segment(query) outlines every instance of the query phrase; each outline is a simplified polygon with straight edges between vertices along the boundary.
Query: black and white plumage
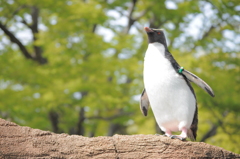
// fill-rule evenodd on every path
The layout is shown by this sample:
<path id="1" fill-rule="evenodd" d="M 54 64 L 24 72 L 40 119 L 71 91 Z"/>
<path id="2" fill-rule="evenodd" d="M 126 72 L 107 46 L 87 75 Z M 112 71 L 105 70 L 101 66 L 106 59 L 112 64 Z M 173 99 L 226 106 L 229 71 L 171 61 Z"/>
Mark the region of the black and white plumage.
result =
<path id="1" fill-rule="evenodd" d="M 143 114 L 147 116 L 148 109 L 151 105 L 152 110 L 158 125 L 162 131 L 164 131 L 166 136 L 173 138 L 177 138 L 183 140 L 188 137 L 192 140 L 195 140 L 197 135 L 197 124 L 198 124 L 196 96 L 190 82 L 193 82 L 202 88 L 208 93 L 212 96 L 214 96 L 214 93 L 210 86 L 208 86 L 205 82 L 195 75 L 188 71 L 181 68 L 172 55 L 168 50 L 163 30 L 157 29 L 151 29 L 145 26 L 145 30 L 148 36 L 148 40 L 149 44 L 145 55 L 144 62 L 144 84 L 145 88 L 142 93 L 140 103 L 140 108 Z M 179 135 L 172 135 L 172 133 L 178 131 L 183 132 Z"/>

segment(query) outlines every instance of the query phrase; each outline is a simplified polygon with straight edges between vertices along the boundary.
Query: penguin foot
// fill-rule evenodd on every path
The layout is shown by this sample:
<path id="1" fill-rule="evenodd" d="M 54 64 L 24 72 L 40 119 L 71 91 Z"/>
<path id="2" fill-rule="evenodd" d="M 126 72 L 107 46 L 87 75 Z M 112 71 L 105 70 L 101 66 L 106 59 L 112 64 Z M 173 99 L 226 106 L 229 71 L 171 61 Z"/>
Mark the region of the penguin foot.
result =
<path id="1" fill-rule="evenodd" d="M 171 135 L 170 138 L 173 139 L 178 139 L 182 141 L 185 141 L 187 139 L 179 135 Z"/>

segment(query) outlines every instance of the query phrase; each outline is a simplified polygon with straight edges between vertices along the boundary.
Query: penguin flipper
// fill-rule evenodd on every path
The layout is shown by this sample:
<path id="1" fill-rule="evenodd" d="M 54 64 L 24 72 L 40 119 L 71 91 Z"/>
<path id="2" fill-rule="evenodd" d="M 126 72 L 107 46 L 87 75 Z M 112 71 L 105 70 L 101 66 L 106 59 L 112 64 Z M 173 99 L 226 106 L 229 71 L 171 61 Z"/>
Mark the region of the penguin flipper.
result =
<path id="1" fill-rule="evenodd" d="M 148 112 L 149 105 L 150 105 L 146 90 L 144 89 L 141 95 L 140 104 L 140 109 L 144 116 L 147 116 Z"/>
<path id="2" fill-rule="evenodd" d="M 182 74 L 186 76 L 189 81 L 193 82 L 203 89 L 209 94 L 213 97 L 215 96 L 213 91 L 211 87 L 205 82 L 200 78 L 192 73 L 184 69 L 182 72 Z"/>

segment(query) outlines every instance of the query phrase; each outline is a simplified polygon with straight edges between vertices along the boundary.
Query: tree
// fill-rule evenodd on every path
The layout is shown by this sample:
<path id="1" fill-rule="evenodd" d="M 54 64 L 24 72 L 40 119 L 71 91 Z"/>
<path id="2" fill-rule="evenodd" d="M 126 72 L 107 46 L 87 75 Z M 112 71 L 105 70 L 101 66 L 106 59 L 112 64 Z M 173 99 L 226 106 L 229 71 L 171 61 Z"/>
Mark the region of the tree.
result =
<path id="1" fill-rule="evenodd" d="M 63 132 L 88 136 L 111 135 L 118 133 L 123 134 L 146 133 L 155 133 L 155 123 L 151 113 L 146 119 L 140 113 L 138 103 L 138 96 L 143 89 L 142 76 L 142 66 L 144 54 L 147 47 L 146 35 L 143 30 L 144 25 L 156 28 L 163 28 L 167 34 L 169 48 L 179 63 L 205 80 L 212 86 L 216 94 L 214 99 L 207 96 L 204 91 L 195 87 L 199 105 L 199 122 L 198 141 L 203 141 L 220 146 L 232 151 L 237 152 L 239 137 L 237 133 L 240 127 L 239 122 L 238 106 L 240 102 L 237 96 L 240 92 L 239 83 L 239 14 L 239 6 L 237 1 L 226 1 L 219 2 L 203 0 L 199 1 L 172 1 L 168 0 L 160 2 L 155 0 L 147 1 L 140 0 L 122 1 L 105 1 L 101 0 L 81 1 L 70 0 L 54 1 L 32 1 L 28 0 L 14 1 L 7 1 L 1 0 L 0 19 L 1 36 L 2 40 L 0 46 L 0 66 L 1 70 L 0 77 L 0 113 L 2 118 L 11 120 L 19 124 L 59 133 Z M 225 145 L 226 141 L 231 141 L 231 144 Z"/>

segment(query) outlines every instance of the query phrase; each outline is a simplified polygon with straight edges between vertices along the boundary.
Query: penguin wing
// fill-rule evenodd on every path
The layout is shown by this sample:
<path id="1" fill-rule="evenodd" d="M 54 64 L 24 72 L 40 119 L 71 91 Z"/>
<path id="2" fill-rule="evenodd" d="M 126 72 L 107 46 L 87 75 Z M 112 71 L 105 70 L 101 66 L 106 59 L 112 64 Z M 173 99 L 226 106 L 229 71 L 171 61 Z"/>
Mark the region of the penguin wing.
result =
<path id="1" fill-rule="evenodd" d="M 145 87 L 141 95 L 140 102 L 140 109 L 144 116 L 147 116 L 149 105 L 150 105 L 146 90 L 145 91 Z"/>
<path id="2" fill-rule="evenodd" d="M 192 73 L 184 69 L 182 72 L 182 74 L 186 76 L 186 77 L 189 81 L 193 82 L 203 89 L 209 94 L 213 97 L 215 96 L 213 91 L 209 85 L 200 78 Z"/>

